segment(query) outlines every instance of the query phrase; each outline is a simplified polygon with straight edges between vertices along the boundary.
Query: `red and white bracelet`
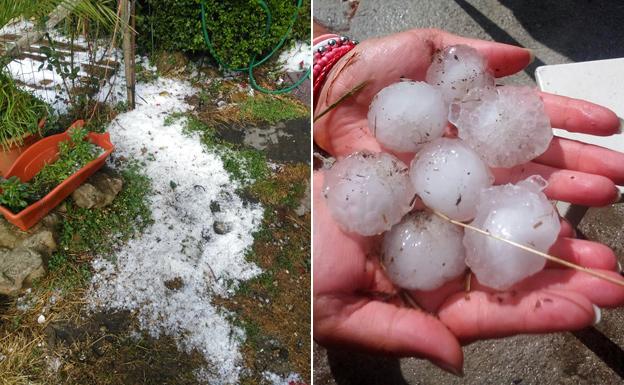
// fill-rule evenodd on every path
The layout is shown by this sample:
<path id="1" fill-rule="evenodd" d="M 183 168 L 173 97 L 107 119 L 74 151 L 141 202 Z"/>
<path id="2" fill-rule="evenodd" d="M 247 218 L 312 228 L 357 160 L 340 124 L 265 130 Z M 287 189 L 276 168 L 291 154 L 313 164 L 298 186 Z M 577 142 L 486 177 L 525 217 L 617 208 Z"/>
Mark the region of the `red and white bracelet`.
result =
<path id="1" fill-rule="evenodd" d="M 345 36 L 340 36 L 333 34 L 325 34 L 314 39 L 313 54 L 313 96 L 314 104 L 316 104 L 320 91 L 328 73 L 339 60 L 356 46 L 358 42 Z"/>

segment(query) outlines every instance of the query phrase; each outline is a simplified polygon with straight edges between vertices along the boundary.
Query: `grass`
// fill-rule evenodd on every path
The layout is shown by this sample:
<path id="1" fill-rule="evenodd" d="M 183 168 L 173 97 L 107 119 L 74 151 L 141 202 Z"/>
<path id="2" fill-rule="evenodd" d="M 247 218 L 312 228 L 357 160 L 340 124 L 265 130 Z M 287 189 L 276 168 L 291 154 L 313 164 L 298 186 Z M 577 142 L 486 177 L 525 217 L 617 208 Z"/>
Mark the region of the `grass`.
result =
<path id="1" fill-rule="evenodd" d="M 217 303 L 230 311 L 232 322 L 246 331 L 246 339 L 243 349 L 245 364 L 251 370 L 241 378 L 241 384 L 263 384 L 261 373 L 267 369 L 283 375 L 293 371 L 301 374 L 305 380 L 309 380 L 309 334 L 310 258 L 309 213 L 300 218 L 294 211 L 305 194 L 305 188 L 310 176 L 309 166 L 305 164 L 289 164 L 265 178 L 259 179 L 245 188 L 245 193 L 265 206 L 263 222 L 260 228 L 254 235 L 255 243 L 246 256 L 247 260 L 255 263 L 263 269 L 262 273 L 252 279 L 241 282 L 232 298 L 218 299 Z M 276 355 L 277 350 L 285 356 Z M 267 340 L 273 342 L 267 347 Z"/>
<path id="2" fill-rule="evenodd" d="M 123 189 L 110 206 L 100 209 L 87 209 L 79 207 L 70 199 L 65 201 L 65 211 L 59 237 L 59 250 L 52 255 L 48 262 L 49 273 L 47 277 L 35 283 L 35 287 L 51 291 L 60 290 L 65 293 L 82 288 L 87 284 L 91 277 L 90 261 L 95 251 L 102 256 L 112 255 L 114 248 L 126 242 L 133 237 L 139 234 L 152 222 L 150 210 L 146 199 L 151 190 L 149 178 L 142 174 L 138 164 L 129 164 L 120 172 L 124 182 Z"/>
<path id="3" fill-rule="evenodd" d="M 213 151 L 219 155 L 223 162 L 225 170 L 229 173 L 230 177 L 245 186 L 251 185 L 254 181 L 266 178 L 270 173 L 264 153 L 258 150 L 241 147 L 223 140 L 219 138 L 215 129 L 203 122 L 193 115 L 186 113 L 174 113 L 165 118 L 164 125 L 170 125 L 180 119 L 185 119 L 185 132 L 189 134 L 198 133 L 201 141 L 208 150 Z"/>
<path id="4" fill-rule="evenodd" d="M 310 214 L 300 217 L 294 213 L 305 193 L 310 177 L 309 164 L 284 164 L 275 172 L 270 170 L 263 152 L 227 142 L 221 138 L 219 128 L 230 124 L 253 123 L 273 124 L 279 121 L 309 116 L 308 109 L 291 98 L 259 95 L 251 96 L 238 94 L 242 99 L 237 102 L 230 99 L 237 91 L 220 82 L 216 82 L 194 97 L 196 109 L 194 114 L 173 114 L 165 118 L 165 124 L 171 124 L 183 118 L 187 133 L 198 133 L 206 148 L 220 155 L 231 178 L 241 182 L 240 194 L 253 201 L 259 201 L 265 208 L 262 224 L 255 234 L 253 247 L 246 255 L 246 259 L 256 264 L 264 271 L 250 280 L 239 282 L 235 289 L 235 295 L 230 298 L 213 298 L 214 304 L 223 309 L 232 323 L 242 329 L 247 334 L 241 348 L 246 369 L 240 380 L 241 385 L 267 383 L 261 374 L 267 370 L 284 375 L 294 372 L 300 373 L 309 383 L 310 375 L 309 311 L 310 305 Z M 221 100 L 229 100 L 235 102 L 219 110 L 206 103 L 206 95 L 218 95 Z M 213 104 L 216 99 L 208 101 Z"/>
<path id="5" fill-rule="evenodd" d="M 121 175 L 124 180 L 124 187 L 112 204 L 104 209 L 83 209 L 76 206 L 71 199 L 66 200 L 58 251 L 47 260 L 49 273 L 41 279 L 34 282 L 32 290 L 23 294 L 22 301 L 29 304 L 24 310 L 18 308 L 16 299 L 0 299 L 0 384 L 22 385 L 26 384 L 90 383 L 99 384 L 140 383 L 146 370 L 155 375 L 149 380 L 158 383 L 160 377 L 168 377 L 172 381 L 184 378 L 181 383 L 191 384 L 194 377 L 191 369 L 197 367 L 202 360 L 199 356 L 188 357 L 177 351 L 174 341 L 165 339 L 136 341 L 106 332 L 99 336 L 86 335 L 83 340 L 69 346 L 58 346 L 52 351 L 47 350 L 45 327 L 37 323 L 38 314 L 46 314 L 47 322 L 71 323 L 79 331 L 88 323 L 91 333 L 101 333 L 99 324 L 94 325 L 84 306 L 84 291 L 92 275 L 90 264 L 94 251 L 105 255 L 119 245 L 142 232 L 151 221 L 151 215 L 147 201 L 151 183 L 136 163 L 121 165 Z M 62 356 L 63 365 L 57 374 L 53 374 L 48 370 L 49 357 Z M 95 353 L 92 348 L 96 343 L 105 345 L 110 352 L 102 356 Z M 116 365 L 122 361 L 130 364 L 123 373 L 115 374 Z M 146 352 L 162 361 L 144 360 Z M 179 357 L 186 357 L 187 363 L 177 363 Z M 84 353 L 88 359 L 80 358 Z"/>
<path id="6" fill-rule="evenodd" d="M 302 118 L 307 118 L 309 115 L 309 109 L 294 99 L 282 97 L 273 97 L 257 94 L 248 98 L 239 105 L 241 120 L 274 124 L 281 121 Z"/>
<path id="7" fill-rule="evenodd" d="M 110 206 L 102 209 L 86 209 L 78 207 L 71 201 L 67 201 L 65 219 L 60 237 L 61 243 L 61 249 L 73 253 L 84 253 L 96 250 L 102 255 L 110 254 L 118 244 L 125 242 L 134 236 L 141 233 L 148 225 L 152 223 L 151 214 L 147 199 L 151 191 L 151 184 L 149 178 L 141 173 L 140 167 L 133 162 L 120 172 L 124 182 L 124 186 L 122 190 Z"/>
<path id="8" fill-rule="evenodd" d="M 49 108 L 46 103 L 27 92 L 19 89 L 12 78 L 3 73 L 0 67 L 0 145 L 7 150 L 13 143 L 22 144 L 24 137 L 33 134 L 41 134 L 39 123 L 41 119 L 45 119 L 49 114 Z"/>

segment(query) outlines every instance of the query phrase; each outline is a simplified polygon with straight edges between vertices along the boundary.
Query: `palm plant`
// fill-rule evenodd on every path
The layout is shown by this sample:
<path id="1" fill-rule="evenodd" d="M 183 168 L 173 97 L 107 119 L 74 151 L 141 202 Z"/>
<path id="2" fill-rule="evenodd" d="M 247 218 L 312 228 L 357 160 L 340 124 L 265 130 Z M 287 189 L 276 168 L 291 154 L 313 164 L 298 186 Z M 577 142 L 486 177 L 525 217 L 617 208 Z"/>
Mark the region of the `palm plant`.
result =
<path id="1" fill-rule="evenodd" d="M 41 133 L 39 123 L 49 112 L 46 104 L 29 93 L 18 88 L 14 80 L 7 74 L 6 67 L 14 58 L 15 51 L 5 50 L 4 54 L 0 55 L 0 145 L 5 149 L 14 144 L 22 144 L 24 138 L 30 134 Z M 54 10 L 62 11 L 81 23 L 94 23 L 105 29 L 109 29 L 121 21 L 111 7 L 112 0 L 0 0 L 0 29 L 16 19 L 35 20 L 41 24 Z"/>

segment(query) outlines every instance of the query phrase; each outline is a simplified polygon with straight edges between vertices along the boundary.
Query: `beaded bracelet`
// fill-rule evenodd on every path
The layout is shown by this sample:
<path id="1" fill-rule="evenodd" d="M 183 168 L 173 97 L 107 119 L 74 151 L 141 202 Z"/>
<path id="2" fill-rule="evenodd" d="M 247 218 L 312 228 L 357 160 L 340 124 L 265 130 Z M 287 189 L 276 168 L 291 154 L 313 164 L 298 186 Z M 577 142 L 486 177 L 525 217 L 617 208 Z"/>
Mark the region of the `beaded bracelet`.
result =
<path id="1" fill-rule="evenodd" d="M 313 96 L 314 104 L 316 104 L 322 86 L 328 74 L 336 63 L 346 54 L 356 46 L 359 42 L 352 40 L 345 36 L 331 35 L 324 35 L 314 40 L 319 42 L 313 46 Z"/>

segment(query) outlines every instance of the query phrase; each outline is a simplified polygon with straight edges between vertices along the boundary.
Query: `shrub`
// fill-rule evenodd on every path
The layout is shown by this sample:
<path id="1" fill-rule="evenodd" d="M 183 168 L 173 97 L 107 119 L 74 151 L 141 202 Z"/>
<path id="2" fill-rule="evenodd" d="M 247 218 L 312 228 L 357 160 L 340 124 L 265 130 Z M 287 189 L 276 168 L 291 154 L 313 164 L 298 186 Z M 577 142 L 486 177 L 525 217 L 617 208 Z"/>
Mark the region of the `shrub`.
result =
<path id="1" fill-rule="evenodd" d="M 253 55 L 266 54 L 277 44 L 286 31 L 296 8 L 297 0 L 265 0 L 272 14 L 272 25 L 267 38 L 264 37 L 266 17 L 256 0 L 235 0 L 231 1 L 205 0 L 207 28 L 212 42 L 217 54 L 224 63 L 233 67 L 244 67 L 248 65 Z M 139 0 L 139 8 L 137 15 L 138 42 L 140 51 L 163 50 L 208 54 L 208 50 L 202 34 L 200 5 L 202 0 Z M 305 0 L 289 39 L 300 40 L 310 40 L 310 0 Z"/>
<path id="2" fill-rule="evenodd" d="M 37 98 L 31 94 L 18 88 L 13 79 L 0 70 L 0 147 L 7 149 L 13 144 L 22 144 L 24 137 L 30 134 L 42 133 L 39 124 L 41 119 L 45 119 L 49 114 L 49 108 L 46 103 Z"/>

